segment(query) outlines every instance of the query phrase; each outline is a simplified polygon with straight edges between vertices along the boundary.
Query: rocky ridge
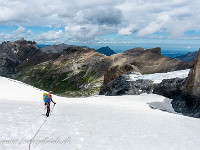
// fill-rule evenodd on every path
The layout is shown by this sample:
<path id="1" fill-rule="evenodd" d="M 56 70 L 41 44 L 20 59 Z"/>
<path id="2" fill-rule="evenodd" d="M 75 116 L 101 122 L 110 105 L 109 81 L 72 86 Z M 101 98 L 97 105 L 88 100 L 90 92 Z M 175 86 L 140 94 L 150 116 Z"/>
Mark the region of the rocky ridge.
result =
<path id="1" fill-rule="evenodd" d="M 18 41 L 12 42 L 5 42 L 0 45 L 0 76 L 8 76 L 35 86 L 44 90 L 52 90 L 56 94 L 67 96 L 87 96 L 99 93 L 100 88 L 105 80 L 109 80 L 118 77 L 122 74 L 132 71 L 137 71 L 143 74 L 147 73 L 164 72 L 191 68 L 192 64 L 188 62 L 184 62 L 166 57 L 162 56 L 160 48 L 149 49 L 139 48 L 135 48 L 124 52 L 120 54 L 116 54 L 111 56 L 106 56 L 92 49 L 84 47 L 69 47 L 65 49 L 59 53 L 47 53 L 37 48 L 36 42 L 32 41 L 27 41 L 23 39 Z M 108 78 L 104 80 L 104 75 L 107 71 L 113 67 L 116 67 L 117 72 Z"/>
<path id="2" fill-rule="evenodd" d="M 108 57 L 109 58 L 112 60 L 112 67 L 116 65 L 123 66 L 127 64 L 129 64 L 135 66 L 139 69 L 142 74 L 149 74 L 159 72 L 161 73 L 178 70 L 183 70 L 189 68 L 191 68 L 192 64 L 193 63 L 188 62 L 184 62 L 176 59 L 172 59 L 172 58 L 161 55 L 161 50 L 159 47 L 151 49 L 146 49 L 138 47 L 130 50 L 128 50 L 122 53 L 113 55 Z"/>
<path id="3" fill-rule="evenodd" d="M 17 72 L 16 67 L 22 62 L 30 58 L 36 53 L 37 53 L 37 46 L 36 42 L 32 41 L 26 41 L 23 39 L 13 42 L 7 41 L 8 42 L 3 42 L 0 46 L 0 75 L 7 76 L 12 76 L 12 74 Z"/>
<path id="4" fill-rule="evenodd" d="M 59 53 L 63 51 L 65 49 L 71 47 L 76 47 L 72 45 L 68 45 L 66 44 L 62 43 L 57 45 L 56 44 L 48 46 L 45 46 L 39 49 L 43 52 L 50 53 Z"/>

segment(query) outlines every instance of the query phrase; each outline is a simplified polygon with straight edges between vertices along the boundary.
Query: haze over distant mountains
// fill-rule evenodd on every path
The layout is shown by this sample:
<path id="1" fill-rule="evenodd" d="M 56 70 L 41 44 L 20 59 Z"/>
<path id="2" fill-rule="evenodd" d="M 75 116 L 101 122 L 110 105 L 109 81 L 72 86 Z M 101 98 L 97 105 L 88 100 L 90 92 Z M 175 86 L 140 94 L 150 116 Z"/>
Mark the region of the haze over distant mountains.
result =
<path id="1" fill-rule="evenodd" d="M 198 52 L 199 51 L 194 51 L 196 52 L 189 52 L 185 55 L 183 55 L 175 57 L 176 58 L 183 61 L 189 61 L 189 62 L 193 61 L 196 56 Z"/>
<path id="2" fill-rule="evenodd" d="M 62 43 L 61 44 L 57 44 L 56 46 L 56 44 L 52 45 L 38 44 L 38 47 L 41 51 L 49 53 L 59 53 L 63 51 L 65 49 L 69 47 L 78 47 L 74 45 L 70 45 Z M 107 56 L 112 56 L 110 55 L 117 54 L 107 46 L 106 47 L 102 47 L 98 49 L 96 49 L 96 51 L 103 54 Z M 86 46 L 81 46 L 79 47 L 88 48 L 87 46 Z"/>
<path id="3" fill-rule="evenodd" d="M 40 48 L 41 51 L 49 53 L 59 53 L 63 51 L 65 49 L 69 47 L 73 47 L 73 45 L 70 45 L 62 43 L 57 45 L 56 44 L 42 47 L 43 48 Z"/>
<path id="4" fill-rule="evenodd" d="M 184 61 L 192 62 L 197 54 L 197 51 L 193 52 L 189 52 L 186 54 L 182 54 L 181 51 L 176 51 L 178 52 L 174 51 L 170 50 L 171 51 L 163 50 L 162 53 L 162 55 L 169 57 L 178 59 Z M 74 45 L 70 45 L 62 43 L 60 44 L 48 45 L 42 44 L 38 44 L 38 47 L 41 51 L 49 53 L 59 53 L 63 51 L 65 49 L 69 47 L 78 47 Z M 103 47 L 96 49 L 96 51 L 103 54 L 107 56 L 112 56 L 110 55 L 116 54 L 116 52 L 112 50 L 109 46 L 104 46 L 106 47 Z M 90 48 L 87 46 L 81 46 L 79 47 Z"/>

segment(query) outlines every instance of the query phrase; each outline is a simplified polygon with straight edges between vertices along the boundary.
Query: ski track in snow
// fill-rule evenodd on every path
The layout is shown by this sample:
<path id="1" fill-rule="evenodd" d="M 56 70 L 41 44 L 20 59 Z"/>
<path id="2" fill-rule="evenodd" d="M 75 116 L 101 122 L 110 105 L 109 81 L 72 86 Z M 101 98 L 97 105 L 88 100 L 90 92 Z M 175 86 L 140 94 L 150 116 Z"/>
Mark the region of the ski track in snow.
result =
<path id="1" fill-rule="evenodd" d="M 36 137 L 35 137 L 31 146 L 31 150 L 117 150 L 175 150 L 179 149 L 184 150 L 199 150 L 200 144 L 200 119 L 183 116 L 174 112 L 171 106 L 171 100 L 161 96 L 153 94 L 143 94 L 141 95 L 117 96 L 106 97 L 108 96 L 96 96 L 85 98 L 66 98 L 55 96 L 53 96 L 54 101 L 57 102 L 52 113 Z M 29 142 L 44 121 L 45 119 L 44 113 L 45 115 L 44 105 L 42 99 L 42 91 L 18 82 L 14 82 L 5 78 L 0 77 L 0 102 L 1 106 L 0 113 L 0 150 L 23 150 L 28 149 Z M 25 142 L 21 144 L 6 144 L 1 142 L 6 140 L 10 141 Z M 46 140 L 47 142 L 52 141 L 51 143 L 42 143 Z M 151 109 L 149 105 L 153 107 L 158 109 Z M 65 145 L 61 142 L 65 141 Z"/>

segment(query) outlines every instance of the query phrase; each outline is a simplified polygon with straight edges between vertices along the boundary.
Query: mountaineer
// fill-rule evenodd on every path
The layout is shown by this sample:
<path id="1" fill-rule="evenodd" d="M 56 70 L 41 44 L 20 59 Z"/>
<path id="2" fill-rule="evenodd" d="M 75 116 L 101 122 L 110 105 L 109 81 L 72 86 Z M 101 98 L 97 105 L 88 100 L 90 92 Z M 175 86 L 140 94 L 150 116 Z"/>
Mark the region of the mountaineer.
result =
<path id="1" fill-rule="evenodd" d="M 50 111 L 50 103 L 53 102 L 55 106 L 56 103 L 52 100 L 52 95 L 50 95 L 54 92 L 50 91 L 48 94 L 47 93 L 44 99 L 45 105 L 47 109 L 46 117 L 47 116 L 48 118 Z"/>

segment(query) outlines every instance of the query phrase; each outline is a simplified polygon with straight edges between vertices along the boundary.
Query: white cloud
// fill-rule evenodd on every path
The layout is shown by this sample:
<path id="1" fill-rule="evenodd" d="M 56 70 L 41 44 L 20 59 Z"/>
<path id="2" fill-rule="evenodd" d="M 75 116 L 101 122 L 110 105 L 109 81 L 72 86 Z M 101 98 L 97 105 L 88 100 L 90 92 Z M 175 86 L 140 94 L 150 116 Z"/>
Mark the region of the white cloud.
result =
<path id="1" fill-rule="evenodd" d="M 25 33 L 25 28 L 21 26 L 19 26 L 17 30 L 13 31 L 13 34 L 18 34 Z"/>
<path id="2" fill-rule="evenodd" d="M 125 28 L 121 28 L 118 32 L 119 35 L 130 35 L 135 31 L 136 27 L 136 25 L 130 24 L 129 26 Z"/>
<path id="3" fill-rule="evenodd" d="M 33 32 L 29 29 L 27 32 L 27 34 L 33 34 Z"/>
<path id="4" fill-rule="evenodd" d="M 130 35 L 134 32 L 136 32 L 138 36 L 142 37 L 147 35 L 151 35 L 157 32 L 167 32 L 171 37 L 176 38 L 182 37 L 186 31 L 193 30 L 200 32 L 200 9 L 199 10 L 200 0 L 175 0 L 171 1 L 155 0 L 114 0 L 110 1 L 106 0 L 67 0 L 58 0 L 54 1 L 48 0 L 0 0 L 0 25 L 19 25 L 19 31 L 12 32 L 15 34 L 25 34 L 23 30 L 23 26 L 30 27 L 28 26 L 47 27 L 52 27 L 53 30 L 42 34 L 38 37 L 45 39 L 56 39 L 65 36 L 64 32 L 54 30 L 66 27 L 67 35 L 78 40 L 93 39 L 97 36 L 115 32 L 121 35 Z"/>
<path id="5" fill-rule="evenodd" d="M 17 26 L 19 27 L 15 30 L 11 32 L 5 33 L 1 33 L 0 36 L 1 41 L 9 41 L 9 40 L 13 41 L 23 38 L 28 38 L 28 35 L 33 35 L 34 33 L 29 29 L 26 33 L 26 29 L 24 27 L 20 26 Z"/>
<path id="6" fill-rule="evenodd" d="M 4 0 L 0 0 L 0 24 L 9 24 L 13 25 L 14 24 L 10 22 L 12 21 L 13 22 L 22 22 L 24 19 L 23 15 L 24 16 L 25 16 L 28 14 L 24 12 L 27 11 L 25 3 L 20 1 L 8 0 L 10 1 Z"/>
<path id="7" fill-rule="evenodd" d="M 103 34 L 109 33 L 114 31 L 113 28 L 114 27 L 110 27 L 105 25 L 100 25 L 102 26 L 89 24 L 81 25 L 71 24 L 65 27 L 65 32 L 67 36 L 71 36 L 77 40 L 85 41 L 90 40 L 94 38 L 96 36 L 105 35 Z"/>
<path id="8" fill-rule="evenodd" d="M 152 34 L 156 32 L 159 32 L 162 28 L 164 29 L 166 28 L 165 24 L 166 25 L 170 19 L 170 16 L 167 14 L 161 14 L 159 15 L 158 15 L 157 19 L 154 21 L 150 23 L 145 27 L 140 30 L 137 35 L 140 36 L 142 36 Z"/>
<path id="9" fill-rule="evenodd" d="M 37 40 L 48 40 L 49 41 L 59 39 L 63 37 L 64 35 L 64 34 L 62 30 L 57 31 L 53 30 L 50 30 L 50 31 L 43 33 L 42 34 L 38 36 Z"/>
<path id="10" fill-rule="evenodd" d="M 3 41 L 6 41 L 13 38 L 13 35 L 9 34 L 2 33 L 1 32 L 0 37 Z"/>
<path id="11" fill-rule="evenodd" d="M 189 46 L 187 47 L 185 48 L 187 49 L 191 49 L 193 47 Z"/>
<path id="12" fill-rule="evenodd" d="M 188 31 L 189 30 L 195 30 L 199 28 L 200 20 L 199 21 L 200 17 L 199 18 L 196 14 L 200 13 L 200 11 L 198 8 L 199 4 L 200 6 L 200 1 L 190 0 L 175 0 L 171 1 L 151 0 L 148 1 L 144 0 L 136 0 L 132 1 L 128 1 L 124 3 L 117 6 L 122 12 L 124 17 L 124 22 L 129 23 L 137 23 L 138 27 L 138 33 L 137 35 L 141 37 L 158 32 L 168 32 L 173 37 L 179 38 L 179 37 L 183 36 L 184 32 Z"/>

